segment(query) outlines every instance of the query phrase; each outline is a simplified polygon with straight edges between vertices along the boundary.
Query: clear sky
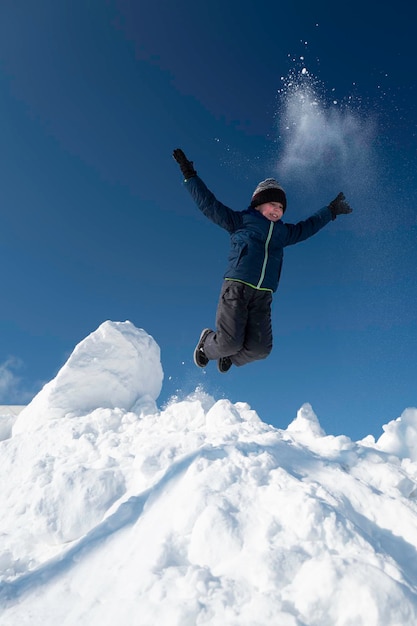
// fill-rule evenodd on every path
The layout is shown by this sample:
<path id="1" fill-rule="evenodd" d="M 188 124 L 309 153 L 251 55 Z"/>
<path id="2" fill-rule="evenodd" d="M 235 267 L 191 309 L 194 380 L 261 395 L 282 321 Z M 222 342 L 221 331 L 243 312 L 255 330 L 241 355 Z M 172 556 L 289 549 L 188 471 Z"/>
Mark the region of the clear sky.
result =
<path id="1" fill-rule="evenodd" d="M 152 335 L 160 345 L 165 378 L 161 404 L 173 394 L 184 395 L 200 384 L 217 398 L 248 402 L 266 422 L 285 428 L 303 402 L 310 402 L 326 432 L 360 438 L 368 434 L 380 435 L 382 425 L 399 416 L 407 406 L 417 406 L 417 319 L 415 182 L 417 117 L 414 51 L 414 24 L 409 3 L 399 2 L 394 8 L 370 3 L 293 2 L 289 7 L 276 2 L 225 2 L 94 0 L 2 1 L 0 12 L 1 227 L 0 232 L 0 403 L 25 403 L 57 372 L 75 345 L 105 320 L 129 320 Z M 175 147 L 183 148 L 208 186 L 226 204 L 237 210 L 245 209 L 258 181 L 269 176 L 277 176 L 289 195 L 285 220 L 293 223 L 310 215 L 343 189 L 355 212 L 337 219 L 312 239 L 287 250 L 280 288 L 273 301 L 274 351 L 267 360 L 219 375 L 213 362 L 203 373 L 193 365 L 192 353 L 202 327 L 212 326 L 228 250 L 228 235 L 201 216 L 182 185 L 182 177 L 170 154 Z M 294 102 L 290 76 L 306 78 L 314 102 Z"/>

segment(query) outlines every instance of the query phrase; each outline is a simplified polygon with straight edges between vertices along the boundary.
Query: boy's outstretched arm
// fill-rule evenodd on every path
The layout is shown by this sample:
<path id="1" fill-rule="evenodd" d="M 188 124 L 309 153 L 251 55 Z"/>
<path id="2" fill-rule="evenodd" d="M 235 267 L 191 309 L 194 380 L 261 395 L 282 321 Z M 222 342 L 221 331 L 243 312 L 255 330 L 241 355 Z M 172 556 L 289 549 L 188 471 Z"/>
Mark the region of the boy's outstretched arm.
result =
<path id="1" fill-rule="evenodd" d="M 182 173 L 185 179 L 185 185 L 192 197 L 203 214 L 216 224 L 230 232 L 241 226 L 241 217 L 240 213 L 234 211 L 219 201 L 209 189 L 197 174 L 192 161 L 189 161 L 181 149 L 179 148 L 173 150 L 172 156 L 179 165 Z"/>
<path id="2" fill-rule="evenodd" d="M 331 201 L 328 205 L 324 207 L 308 218 L 296 224 L 285 224 L 287 231 L 285 246 L 292 245 L 305 240 L 314 235 L 332 220 L 335 220 L 338 215 L 351 213 L 352 209 L 346 200 L 344 195 L 341 191 L 335 199 Z"/>
<path id="3" fill-rule="evenodd" d="M 344 195 L 341 191 L 334 200 L 328 205 L 330 210 L 332 214 L 332 220 L 336 219 L 337 215 L 344 214 L 348 214 L 352 212 L 352 209 L 346 200 Z"/>

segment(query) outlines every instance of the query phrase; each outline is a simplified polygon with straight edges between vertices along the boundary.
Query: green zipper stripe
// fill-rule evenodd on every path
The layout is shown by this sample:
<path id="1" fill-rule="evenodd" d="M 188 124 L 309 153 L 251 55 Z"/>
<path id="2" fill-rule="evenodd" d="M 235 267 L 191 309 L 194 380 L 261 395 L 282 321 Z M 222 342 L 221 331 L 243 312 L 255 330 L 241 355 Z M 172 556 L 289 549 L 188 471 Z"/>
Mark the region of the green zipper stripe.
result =
<path id="1" fill-rule="evenodd" d="M 260 278 L 257 286 L 258 290 L 263 281 L 265 275 L 266 267 L 268 260 L 268 252 L 269 244 L 271 239 L 274 226 L 273 222 L 270 223 L 269 231 L 265 244 L 265 255 Z"/>
<path id="2" fill-rule="evenodd" d="M 262 287 L 258 287 L 246 281 L 241 280 L 239 279 L 226 277 L 225 280 L 229 281 L 238 282 L 246 285 L 252 288 L 257 290 L 270 292 L 273 293 L 273 290 L 269 288 Z"/>

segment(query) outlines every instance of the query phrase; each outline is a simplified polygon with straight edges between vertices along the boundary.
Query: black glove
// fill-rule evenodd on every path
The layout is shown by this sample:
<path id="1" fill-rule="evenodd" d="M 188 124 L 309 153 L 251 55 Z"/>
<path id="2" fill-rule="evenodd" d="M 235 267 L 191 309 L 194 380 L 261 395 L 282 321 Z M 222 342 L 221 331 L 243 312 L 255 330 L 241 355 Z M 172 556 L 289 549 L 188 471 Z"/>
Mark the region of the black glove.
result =
<path id="1" fill-rule="evenodd" d="M 176 160 L 180 167 L 181 171 L 184 176 L 186 180 L 197 175 L 197 173 L 193 166 L 193 162 L 187 159 L 184 153 L 181 149 L 178 148 L 173 150 L 173 158 Z"/>
<path id="2" fill-rule="evenodd" d="M 346 202 L 344 194 L 341 191 L 334 200 L 329 204 L 329 208 L 332 214 L 332 220 L 336 219 L 337 215 L 344 214 L 348 214 L 352 212 L 352 209 L 348 203 Z"/>

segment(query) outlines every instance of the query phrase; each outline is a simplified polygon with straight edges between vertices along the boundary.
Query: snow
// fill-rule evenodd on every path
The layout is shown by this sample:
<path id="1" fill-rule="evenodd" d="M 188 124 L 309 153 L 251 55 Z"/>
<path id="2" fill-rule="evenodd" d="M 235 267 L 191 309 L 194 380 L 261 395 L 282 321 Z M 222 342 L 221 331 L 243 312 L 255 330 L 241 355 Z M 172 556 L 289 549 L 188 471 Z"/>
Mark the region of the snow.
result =
<path id="1" fill-rule="evenodd" d="M 23 409 L 25 405 L 0 405 L 0 441 L 10 437 L 14 421 L 17 416 Z"/>
<path id="2" fill-rule="evenodd" d="M 59 418 L 72 413 L 89 412 L 98 407 L 131 409 L 136 401 L 155 400 L 161 391 L 163 376 L 159 346 L 145 331 L 136 329 L 130 322 L 108 322 L 101 325 L 97 330 L 77 345 L 73 353 L 54 379 L 45 386 L 28 407 L 20 413 L 14 429 L 15 433 L 34 429 L 44 424 L 46 420 Z"/>
<path id="3" fill-rule="evenodd" d="M 386 426 L 377 442 L 370 436 L 355 443 L 347 437 L 326 435 L 310 404 L 304 404 L 284 431 L 266 424 L 246 403 L 212 398 L 201 388 L 182 400 L 177 398 L 161 409 L 156 406 L 163 379 L 159 345 L 145 331 L 128 322 L 105 322 L 76 347 L 63 368 L 22 411 L 2 411 L 10 426 L 1 432 L 0 551 L 0 626 L 78 626 L 105 625 L 214 626 L 400 626 L 417 623 L 417 408 L 410 408 Z"/>

